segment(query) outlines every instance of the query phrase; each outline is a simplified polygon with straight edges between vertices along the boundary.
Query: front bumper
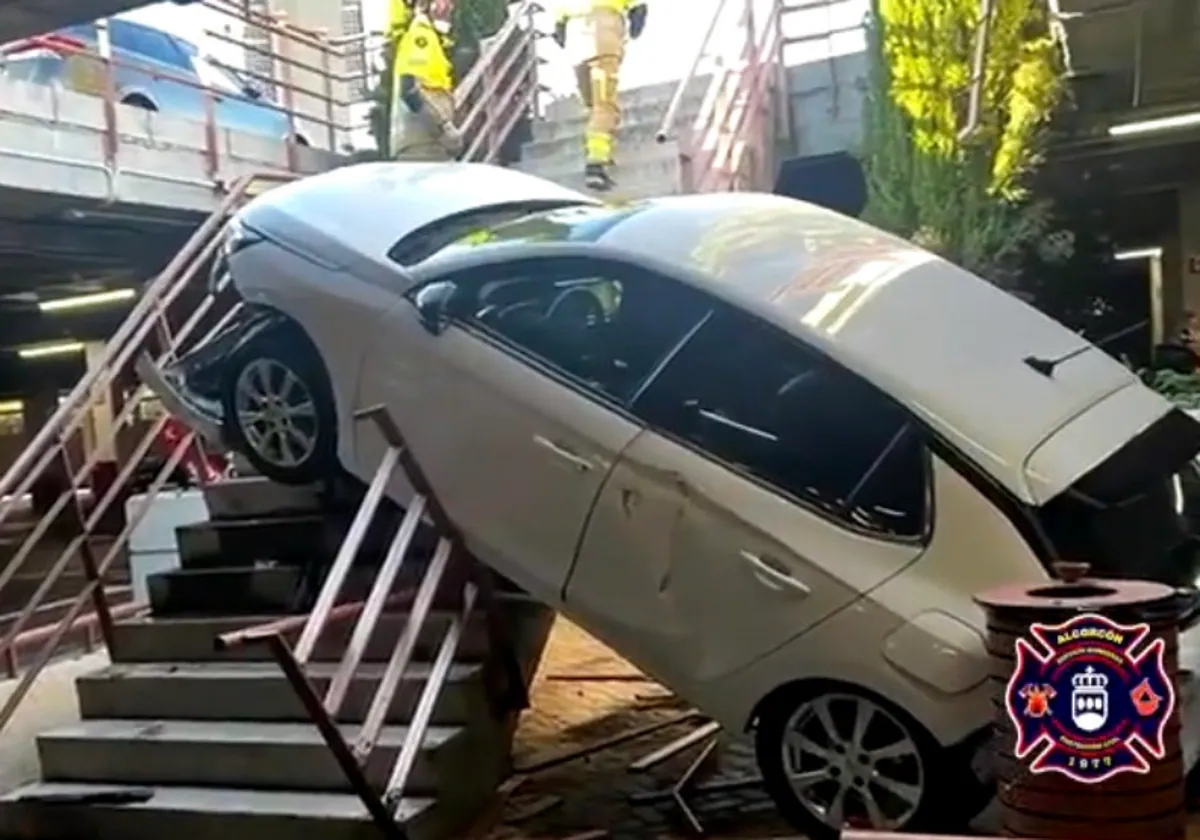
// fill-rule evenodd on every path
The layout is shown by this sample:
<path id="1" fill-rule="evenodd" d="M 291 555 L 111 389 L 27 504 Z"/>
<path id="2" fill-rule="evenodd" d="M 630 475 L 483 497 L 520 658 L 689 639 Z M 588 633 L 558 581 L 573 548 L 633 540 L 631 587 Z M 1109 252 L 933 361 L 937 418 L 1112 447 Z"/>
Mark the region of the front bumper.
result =
<path id="1" fill-rule="evenodd" d="M 223 431 L 225 420 L 221 404 L 221 390 L 231 356 L 266 330 L 277 325 L 283 317 L 272 312 L 247 308 L 237 316 L 219 333 L 171 363 L 160 367 L 145 353 L 137 362 L 136 369 L 141 381 L 158 396 L 169 413 L 186 424 L 207 441 L 216 445 L 225 446 Z"/>

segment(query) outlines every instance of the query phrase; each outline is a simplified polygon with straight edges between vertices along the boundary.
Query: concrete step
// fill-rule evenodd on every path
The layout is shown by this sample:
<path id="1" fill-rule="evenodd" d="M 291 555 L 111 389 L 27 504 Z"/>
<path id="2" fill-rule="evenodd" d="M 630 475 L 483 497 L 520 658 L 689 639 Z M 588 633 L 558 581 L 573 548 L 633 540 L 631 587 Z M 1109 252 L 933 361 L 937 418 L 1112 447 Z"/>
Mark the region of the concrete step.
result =
<path id="1" fill-rule="evenodd" d="M 84 720 L 105 718 L 212 720 L 281 722 L 309 720 L 294 691 L 273 662 L 229 662 L 225 663 L 154 663 L 113 665 L 75 680 L 81 715 Z M 434 710 L 433 723 L 440 725 L 462 724 L 486 719 L 490 714 L 480 664 L 454 664 Z M 343 722 L 362 722 L 385 668 L 380 662 L 360 665 L 338 717 Z M 389 723 L 407 722 L 429 675 L 429 662 L 414 662 L 405 673 L 387 719 Z M 335 663 L 311 663 L 306 670 L 316 691 L 323 695 L 335 671 Z"/>
<path id="2" fill-rule="evenodd" d="M 152 612 L 157 616 L 206 615 L 213 614 L 285 614 L 301 609 L 303 569 L 293 566 L 263 566 L 196 569 L 177 569 L 153 574 L 148 577 L 148 588 Z"/>
<path id="3" fill-rule="evenodd" d="M 248 476 L 220 481 L 205 487 L 203 491 L 205 500 L 213 519 L 257 518 L 320 512 L 321 508 L 319 485 L 289 486 L 277 484 L 261 476 Z"/>
<path id="4" fill-rule="evenodd" d="M 536 139 L 526 144 L 523 149 L 522 165 L 537 165 L 537 161 L 569 156 L 583 160 L 584 152 L 583 134 L 578 134 L 573 136 L 565 134 L 551 139 Z M 616 140 L 615 157 L 619 161 L 635 153 L 641 147 L 656 144 L 657 123 L 643 121 L 625 124 L 619 129 Z"/>
<path id="5" fill-rule="evenodd" d="M 228 840 L 232 838 L 277 837 L 292 840 L 378 840 L 380 835 L 359 798 L 351 794 L 160 786 L 137 789 L 151 795 L 146 801 L 124 804 L 87 801 L 88 797 L 137 792 L 124 785 L 48 783 L 27 784 L 0 797 L 0 837 L 36 837 L 42 840 L 79 840 L 83 838 L 119 838 L 123 840 L 160 840 L 171 837 L 189 840 Z M 404 798 L 399 802 L 398 817 L 412 840 L 431 840 L 445 835 L 432 798 Z"/>
<path id="6" fill-rule="evenodd" d="M 120 622 L 114 627 L 114 650 L 110 653 L 115 663 L 240 661 L 268 661 L 271 657 L 265 645 L 248 645 L 229 651 L 216 651 L 215 640 L 218 635 L 273 620 L 271 615 L 177 618 L 146 618 Z M 381 618 L 365 652 L 365 661 L 385 662 L 391 654 L 407 619 L 405 613 L 387 613 Z M 451 612 L 433 612 L 420 633 L 415 656 L 417 660 L 432 660 L 452 617 Z M 476 613 L 468 623 L 459 648 L 459 658 L 464 661 L 481 661 L 488 651 L 488 640 L 483 613 Z M 340 661 L 355 623 L 346 621 L 336 623 L 328 629 L 317 646 L 313 661 Z M 298 630 L 285 635 L 292 642 L 300 634 Z"/>
<path id="7" fill-rule="evenodd" d="M 678 145 L 672 142 L 626 148 L 618 151 L 618 161 L 612 173 L 618 185 L 603 196 L 606 200 L 618 202 L 679 193 L 681 189 L 681 177 Z M 564 156 L 524 161 L 517 167 L 521 170 L 545 178 L 568 188 L 585 191 L 582 154 Z"/>
<path id="8" fill-rule="evenodd" d="M 532 125 L 532 143 L 571 139 L 582 143 L 588 119 L 588 115 L 580 102 L 577 110 L 567 110 L 559 117 L 549 117 L 535 121 Z M 644 124 L 656 131 L 664 118 L 669 101 L 662 101 L 622 106 L 621 125 Z M 689 95 L 682 100 L 674 124 L 677 129 L 689 127 L 699 112 L 704 96 L 703 90 L 697 95 Z"/>
<path id="9" fill-rule="evenodd" d="M 624 89 L 619 92 L 619 102 L 622 108 L 630 110 L 640 107 L 649 107 L 664 111 L 673 96 L 678 85 L 678 81 L 670 81 Z M 554 99 L 547 103 L 545 113 L 547 119 L 554 120 L 571 117 L 582 108 L 582 103 L 577 94 Z M 684 98 L 702 96 L 711 82 L 711 73 L 703 73 L 692 78 L 685 90 Z"/>
<path id="10" fill-rule="evenodd" d="M 208 568 L 220 566 L 254 565 L 255 561 L 270 560 L 291 565 L 301 565 L 321 557 L 332 557 L 338 546 L 338 539 L 330 538 L 324 516 L 313 513 L 295 515 L 209 521 L 178 527 L 176 533 L 181 565 L 185 568 Z"/>
<path id="11" fill-rule="evenodd" d="M 348 791 L 352 790 L 313 723 L 287 723 L 167 720 L 151 721 L 112 720 L 88 720 L 40 734 L 36 742 L 44 781 L 120 784 L 243 787 L 264 790 Z M 433 795 L 457 773 L 466 773 L 471 764 L 472 746 L 461 727 L 430 727 L 426 732 L 405 792 L 414 795 Z M 409 728 L 402 725 L 385 726 L 364 770 L 376 789 L 384 789 Z M 342 726 L 343 735 L 353 745 L 358 726 Z"/>

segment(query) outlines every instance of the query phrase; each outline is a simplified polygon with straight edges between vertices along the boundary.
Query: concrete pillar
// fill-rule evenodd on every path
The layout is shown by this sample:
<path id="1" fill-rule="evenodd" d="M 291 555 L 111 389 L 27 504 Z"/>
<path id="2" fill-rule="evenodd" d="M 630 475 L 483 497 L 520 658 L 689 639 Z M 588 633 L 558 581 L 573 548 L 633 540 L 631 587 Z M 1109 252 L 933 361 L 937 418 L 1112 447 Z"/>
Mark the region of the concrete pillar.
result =
<path id="1" fill-rule="evenodd" d="M 28 446 L 38 434 L 57 408 L 59 396 L 57 388 L 52 385 L 38 389 L 24 396 L 23 418 L 25 445 Z M 56 458 L 48 467 L 44 473 L 35 480 L 31 488 L 32 508 L 37 515 L 43 515 L 53 505 L 65 488 L 68 480 L 60 460 Z"/>
<path id="2" fill-rule="evenodd" d="M 1175 255 L 1174 265 L 1167 263 L 1164 267 L 1167 272 L 1173 269 L 1180 285 L 1183 311 L 1200 315 L 1200 179 L 1179 187 L 1178 196 L 1178 237 L 1173 250 Z"/>
<path id="3" fill-rule="evenodd" d="M 88 459 L 95 458 L 96 462 L 91 473 L 91 486 L 96 499 L 100 498 L 111 486 L 118 472 L 114 429 L 115 403 L 112 383 L 93 392 L 87 419 L 83 426 L 83 458 Z M 101 342 L 88 342 L 85 346 L 86 365 L 89 372 L 98 365 L 102 357 L 105 345 Z"/>

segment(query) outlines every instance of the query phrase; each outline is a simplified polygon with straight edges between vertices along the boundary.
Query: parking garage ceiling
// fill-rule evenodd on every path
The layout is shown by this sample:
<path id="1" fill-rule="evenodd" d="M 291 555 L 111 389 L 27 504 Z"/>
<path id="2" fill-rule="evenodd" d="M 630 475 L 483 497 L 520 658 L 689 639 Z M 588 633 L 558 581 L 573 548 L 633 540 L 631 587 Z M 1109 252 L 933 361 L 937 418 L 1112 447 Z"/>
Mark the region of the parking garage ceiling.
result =
<path id="1" fill-rule="evenodd" d="M 1047 174 L 1057 194 L 1105 197 L 1120 194 L 1171 190 L 1183 180 L 1198 177 L 1195 162 L 1200 151 L 1200 116 L 1194 126 L 1166 130 L 1121 132 L 1151 120 L 1200 113 L 1200 0 L 1047 0 L 1064 36 L 1070 83 L 1070 103 L 1056 123 L 1056 137 Z"/>
<path id="2" fill-rule="evenodd" d="M 145 0 L 0 0 L 0 43 L 46 32 L 71 24 L 117 14 L 146 4 Z"/>

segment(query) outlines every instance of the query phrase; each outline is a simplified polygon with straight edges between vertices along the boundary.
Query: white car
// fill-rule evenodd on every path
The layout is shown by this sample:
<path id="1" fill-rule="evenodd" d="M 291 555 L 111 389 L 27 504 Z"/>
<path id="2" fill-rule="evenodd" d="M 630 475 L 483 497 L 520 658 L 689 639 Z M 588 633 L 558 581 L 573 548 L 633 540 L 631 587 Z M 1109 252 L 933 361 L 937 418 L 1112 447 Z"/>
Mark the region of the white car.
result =
<path id="1" fill-rule="evenodd" d="M 1054 558 L 1087 558 L 1099 572 L 1193 583 L 1197 558 L 1175 512 L 1173 474 L 1200 449 L 1200 425 L 1145 387 L 1121 364 L 1038 311 L 953 265 L 848 217 L 792 199 L 749 193 L 688 195 L 612 207 L 525 174 L 478 165 L 386 163 L 341 168 L 264 194 L 238 214 L 223 266 L 250 309 L 232 332 L 153 379 L 169 406 L 245 453 L 261 472 L 280 481 L 306 481 L 339 469 L 369 481 L 386 446 L 375 425 L 353 419 L 357 410 L 386 405 L 474 553 L 497 571 L 573 619 L 734 732 L 753 728 L 765 782 L 785 815 L 812 837 L 829 837 L 846 822 L 911 829 L 966 818 L 987 800 L 986 772 L 974 758 L 985 749 L 992 715 L 982 614 L 971 595 L 994 584 L 1045 580 Z M 1183 695 L 1189 767 L 1196 760 L 1195 691 Z M 1184 635 L 1184 668 L 1200 658 L 1195 632 Z M 398 480 L 388 491 L 403 506 L 412 492 Z"/>

